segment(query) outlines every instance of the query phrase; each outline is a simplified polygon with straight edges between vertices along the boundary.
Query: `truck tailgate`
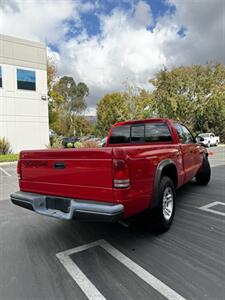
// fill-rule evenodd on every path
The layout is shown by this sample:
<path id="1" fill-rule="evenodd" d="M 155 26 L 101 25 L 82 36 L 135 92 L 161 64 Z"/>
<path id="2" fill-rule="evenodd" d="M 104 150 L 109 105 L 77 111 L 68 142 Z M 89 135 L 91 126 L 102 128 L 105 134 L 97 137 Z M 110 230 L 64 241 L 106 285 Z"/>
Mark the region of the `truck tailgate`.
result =
<path id="1" fill-rule="evenodd" d="M 22 151 L 20 155 L 21 167 L 21 174 L 20 187 L 21 191 L 31 192 L 35 193 L 73 198 L 78 199 L 96 200 L 108 202 L 113 202 L 112 175 L 112 148 L 92 148 L 88 149 L 68 149 L 52 150 Z"/>

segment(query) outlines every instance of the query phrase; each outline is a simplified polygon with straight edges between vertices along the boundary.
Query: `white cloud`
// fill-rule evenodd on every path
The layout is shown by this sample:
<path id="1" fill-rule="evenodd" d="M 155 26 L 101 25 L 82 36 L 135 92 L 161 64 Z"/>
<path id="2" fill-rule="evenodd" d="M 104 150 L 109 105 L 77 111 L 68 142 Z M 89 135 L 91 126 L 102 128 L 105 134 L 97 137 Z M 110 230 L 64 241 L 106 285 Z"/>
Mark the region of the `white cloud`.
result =
<path id="1" fill-rule="evenodd" d="M 134 17 L 133 19 L 136 26 L 145 27 L 149 26 L 152 24 L 153 18 L 151 13 L 151 9 L 150 6 L 143 1 L 139 1 L 136 6 L 134 12 Z"/>
<path id="2" fill-rule="evenodd" d="M 28 39 L 30 39 L 50 43 L 60 43 L 69 29 L 69 24 L 65 21 L 72 20 L 79 25 L 80 20 L 78 11 L 78 2 L 70 0 L 56 0 L 58 1 L 50 0 L 28 0 L 30 1 L 22 0 L 16 0 L 7 2 L 7 0 L 2 0 L 1 15 L 0 25 L 1 33 Z"/>
<path id="3" fill-rule="evenodd" d="M 62 44 L 60 49 L 61 59 L 60 69 L 70 74 L 73 74 L 77 80 L 82 80 L 87 83 L 90 89 L 90 96 L 89 103 L 92 107 L 98 98 L 105 93 L 115 90 L 123 90 L 124 82 L 128 81 L 135 84 L 148 86 L 148 79 L 160 68 L 167 63 L 167 59 L 161 49 L 165 41 L 165 32 L 159 31 L 152 33 L 145 28 L 151 23 L 152 19 L 150 6 L 141 1 L 137 5 L 133 13 L 116 10 L 109 16 L 104 15 L 100 16 L 101 32 L 100 36 L 84 39 L 81 43 L 75 38 L 66 43 Z M 141 21 L 141 15 L 144 17 Z"/>
<path id="4" fill-rule="evenodd" d="M 179 28 L 183 27 L 187 28 L 187 36 L 183 39 L 178 39 L 178 41 L 172 43 L 168 40 L 168 46 L 165 53 L 169 56 L 173 65 L 199 63 L 205 63 L 208 61 L 216 61 L 225 63 L 225 0 L 191 0 L 187 1 L 175 0 L 168 1 L 176 6 L 176 13 L 172 18 L 168 16 L 169 26 L 175 25 Z"/>
<path id="5" fill-rule="evenodd" d="M 76 81 L 84 81 L 90 87 L 89 107 L 93 108 L 96 102 L 104 93 L 123 89 L 125 80 L 133 84 L 148 87 L 148 80 L 164 66 L 171 67 L 178 66 L 182 64 L 187 65 L 194 63 L 204 63 L 208 61 L 216 61 L 225 63 L 225 13 L 224 0 L 166 0 L 177 7 L 173 15 L 167 14 L 154 21 L 150 6 L 142 0 L 135 4 L 128 11 L 116 9 L 108 15 L 98 14 L 100 22 L 100 32 L 97 36 L 88 37 L 86 30 L 82 26 L 82 22 L 80 18 L 80 13 L 90 11 L 94 13 L 100 2 L 87 2 L 83 6 L 81 1 L 65 0 L 57 0 L 57 6 L 55 0 L 28 1 L 18 0 L 9 0 L 4 7 L 0 25 L 3 33 L 31 39 L 37 39 L 49 43 L 55 43 L 59 49 L 59 54 L 48 51 L 57 58 L 61 75 L 66 74 L 74 76 Z M 69 30 L 73 29 L 68 21 L 73 19 L 73 26 L 81 28 L 83 33 L 66 41 L 65 37 Z M 186 29 L 186 36 L 181 37 L 177 33 L 182 27 Z M 156 22 L 153 32 L 146 29 Z"/>

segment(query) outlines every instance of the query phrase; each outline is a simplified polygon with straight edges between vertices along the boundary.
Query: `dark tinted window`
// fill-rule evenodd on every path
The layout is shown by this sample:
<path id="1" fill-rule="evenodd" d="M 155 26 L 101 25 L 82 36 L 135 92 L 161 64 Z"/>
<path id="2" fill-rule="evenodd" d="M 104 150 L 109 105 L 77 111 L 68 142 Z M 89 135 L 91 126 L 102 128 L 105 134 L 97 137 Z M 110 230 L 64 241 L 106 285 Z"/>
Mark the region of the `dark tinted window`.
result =
<path id="1" fill-rule="evenodd" d="M 181 125 L 177 123 L 174 124 L 174 125 L 178 135 L 179 139 L 181 143 L 185 143 L 185 141 L 186 139 L 182 129 Z"/>
<path id="2" fill-rule="evenodd" d="M 191 133 L 190 132 L 185 126 L 181 125 L 183 131 L 184 137 L 184 143 L 188 144 L 189 143 L 193 143 L 194 141 L 194 139 Z"/>
<path id="3" fill-rule="evenodd" d="M 0 87 L 2 87 L 2 67 L 0 65 Z"/>
<path id="4" fill-rule="evenodd" d="M 114 127 L 114 129 L 113 127 L 109 141 L 109 144 L 129 143 L 130 143 L 130 125 L 125 125 L 123 126 Z"/>
<path id="5" fill-rule="evenodd" d="M 144 136 L 145 130 L 145 126 L 143 125 L 140 125 L 136 126 L 131 126 L 131 142 L 144 142 L 145 138 L 145 134 Z"/>
<path id="6" fill-rule="evenodd" d="M 180 124 L 176 123 L 174 124 L 179 138 L 181 143 L 184 144 L 193 143 L 194 141 L 194 139 L 192 135 L 188 129 L 184 126 Z"/>
<path id="7" fill-rule="evenodd" d="M 166 123 L 146 123 L 145 132 L 145 141 L 148 142 L 163 142 L 172 141 L 172 138 L 168 127 Z"/>
<path id="8" fill-rule="evenodd" d="M 26 70 L 22 69 L 17 69 L 17 87 L 18 89 L 29 90 L 36 90 L 36 80 L 35 71 Z"/>

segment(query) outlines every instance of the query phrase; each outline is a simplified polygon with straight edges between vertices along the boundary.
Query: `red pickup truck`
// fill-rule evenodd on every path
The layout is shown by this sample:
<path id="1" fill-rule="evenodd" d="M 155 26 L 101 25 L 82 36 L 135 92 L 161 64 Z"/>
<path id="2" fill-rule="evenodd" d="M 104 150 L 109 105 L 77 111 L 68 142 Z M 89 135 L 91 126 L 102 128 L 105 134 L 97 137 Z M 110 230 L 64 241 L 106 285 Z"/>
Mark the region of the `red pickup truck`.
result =
<path id="1" fill-rule="evenodd" d="M 158 118 L 134 121 L 121 122 L 116 124 L 111 128 L 105 146 L 101 148 L 64 149 L 56 150 L 43 150 L 21 151 L 17 169 L 19 181 L 20 191 L 11 194 L 11 201 L 15 204 L 34 211 L 40 214 L 66 220 L 74 219 L 78 220 L 114 222 L 129 217 L 145 210 L 150 210 L 160 229 L 167 230 L 172 222 L 175 210 L 175 190 L 194 178 L 199 184 L 206 185 L 210 179 L 210 168 L 207 151 L 201 145 L 196 143 L 190 131 L 183 125 L 169 119 Z"/>

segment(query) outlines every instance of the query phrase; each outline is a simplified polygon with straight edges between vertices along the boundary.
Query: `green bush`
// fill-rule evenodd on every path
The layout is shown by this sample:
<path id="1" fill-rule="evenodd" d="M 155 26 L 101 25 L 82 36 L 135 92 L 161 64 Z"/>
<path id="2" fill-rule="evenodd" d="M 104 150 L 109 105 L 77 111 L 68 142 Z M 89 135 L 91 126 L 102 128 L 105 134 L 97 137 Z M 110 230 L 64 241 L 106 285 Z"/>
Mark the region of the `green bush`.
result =
<path id="1" fill-rule="evenodd" d="M 82 143 L 79 141 L 78 141 L 74 143 L 74 147 L 77 148 L 81 148 L 82 147 Z"/>
<path id="2" fill-rule="evenodd" d="M 2 138 L 0 138 L 0 155 L 4 155 L 6 154 L 11 153 L 11 146 L 8 140 L 4 137 Z"/>
<path id="3" fill-rule="evenodd" d="M 56 137 L 52 138 L 52 139 L 50 144 L 46 146 L 48 149 L 58 149 L 62 148 L 62 138 L 60 137 Z"/>
<path id="4" fill-rule="evenodd" d="M 70 142 L 69 141 L 66 145 L 67 148 L 74 148 L 74 143 Z"/>

